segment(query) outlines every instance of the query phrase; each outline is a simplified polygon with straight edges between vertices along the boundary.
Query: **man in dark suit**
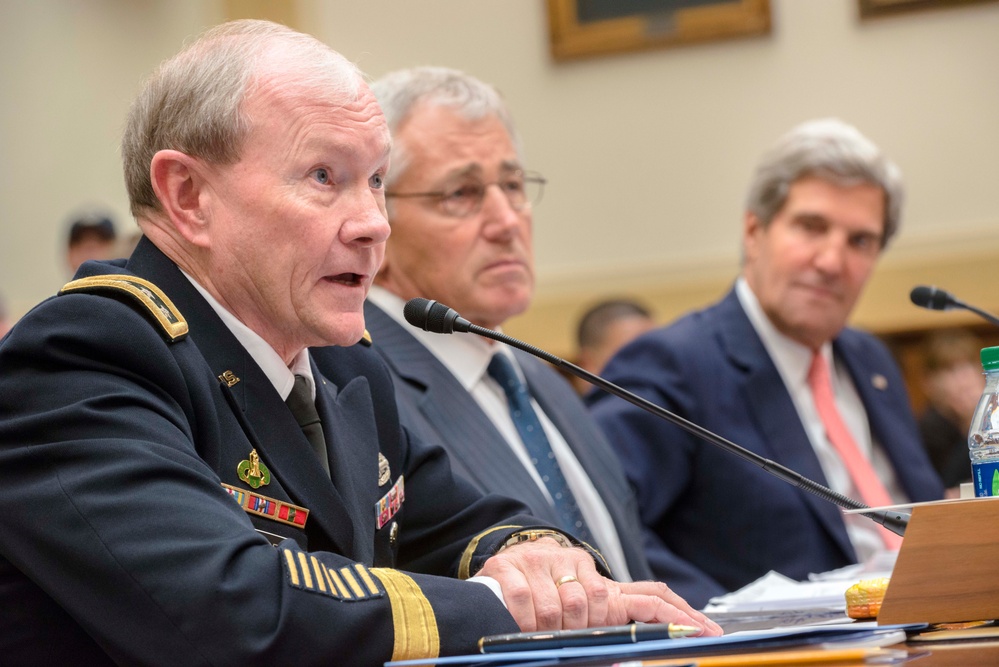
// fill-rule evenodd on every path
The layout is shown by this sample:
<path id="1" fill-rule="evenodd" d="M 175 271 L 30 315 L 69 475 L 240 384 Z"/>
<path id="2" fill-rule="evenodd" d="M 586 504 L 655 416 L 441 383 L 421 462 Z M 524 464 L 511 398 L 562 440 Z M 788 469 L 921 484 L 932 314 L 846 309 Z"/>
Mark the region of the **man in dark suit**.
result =
<path id="1" fill-rule="evenodd" d="M 534 284 L 531 230 L 533 204 L 545 180 L 525 170 L 510 113 L 494 88 L 466 74 L 446 68 L 422 67 L 392 73 L 372 84 L 393 135 L 393 171 L 387 182 L 391 235 L 385 259 L 365 308 L 367 324 L 396 379 L 396 392 L 403 423 L 429 441 L 441 443 L 450 453 L 455 466 L 484 491 L 511 495 L 526 502 L 536 516 L 558 523 L 600 549 L 617 578 L 648 579 L 651 575 L 641 547 L 641 533 L 634 501 L 616 457 L 571 387 L 554 370 L 530 356 L 473 336 L 440 337 L 409 326 L 402 318 L 403 302 L 417 296 L 441 301 L 482 327 L 497 328 L 530 305 Z M 522 433 L 494 366 L 502 358 L 510 364 L 545 435 L 536 450 L 532 432 Z"/>
<path id="2" fill-rule="evenodd" d="M 763 456 L 870 505 L 940 498 L 943 488 L 923 452 L 901 375 L 887 349 L 871 335 L 843 327 L 882 250 L 898 228 L 902 193 L 899 171 L 871 142 L 843 122 L 828 120 L 803 124 L 782 138 L 757 166 L 744 217 L 742 273 L 734 288 L 717 304 L 643 336 L 619 352 L 604 371 L 608 379 Z M 699 607 L 713 596 L 737 589 L 773 569 L 796 579 L 865 559 L 880 549 L 897 547 L 897 537 L 861 516 L 842 517 L 840 509 L 620 400 L 593 395 L 592 412 L 618 450 L 639 501 L 652 570 Z"/>
<path id="3" fill-rule="evenodd" d="M 479 636 L 499 632 L 622 623 L 630 619 L 680 621 L 719 631 L 660 584 L 618 584 L 600 575 L 591 552 L 571 545 L 567 533 L 542 525 L 514 501 L 484 496 L 451 472 L 445 452 L 410 436 L 399 424 L 388 373 L 370 346 L 356 345 L 364 331 L 362 303 L 382 257 L 388 232 L 383 190 L 391 140 L 378 104 L 354 65 L 313 38 L 268 22 L 240 21 L 216 27 L 156 71 L 131 109 L 122 148 L 131 207 L 145 236 L 129 260 L 85 263 L 74 280 L 23 318 L 0 345 L 0 605 L 5 610 L 0 652 L 9 664 L 382 664 L 388 660 L 473 651 Z"/>

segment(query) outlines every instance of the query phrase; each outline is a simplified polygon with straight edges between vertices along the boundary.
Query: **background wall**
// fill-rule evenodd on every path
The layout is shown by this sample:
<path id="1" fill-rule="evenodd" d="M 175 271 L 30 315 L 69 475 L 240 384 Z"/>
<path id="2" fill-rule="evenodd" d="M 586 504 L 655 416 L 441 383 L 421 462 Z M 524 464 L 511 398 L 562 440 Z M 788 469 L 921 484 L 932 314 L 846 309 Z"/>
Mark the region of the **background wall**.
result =
<path id="1" fill-rule="evenodd" d="M 277 16 L 331 44 L 375 77 L 399 67 L 430 63 L 461 68 L 497 85 L 509 99 L 525 141 L 529 166 L 550 178 L 545 198 L 535 212 L 538 295 L 531 312 L 510 323 L 507 330 L 564 353 L 577 315 L 592 301 L 609 294 L 634 293 L 649 299 L 663 321 L 720 296 L 737 272 L 739 231 L 745 186 L 756 157 L 795 122 L 832 114 L 853 123 L 888 152 L 902 167 L 910 191 L 901 235 L 887 253 L 856 314 L 856 324 L 884 332 L 966 320 L 918 310 L 908 303 L 907 292 L 916 283 L 935 283 L 994 311 L 999 302 L 989 281 L 999 250 L 999 2 L 859 21 L 856 0 L 771 0 L 773 31 L 769 36 L 556 64 L 549 56 L 545 2 L 524 0 L 435 0 L 359 3 L 348 0 L 298 0 L 285 5 Z M 61 258 L 65 222 L 78 207 L 101 203 L 116 213 L 120 229 L 130 225 L 116 150 L 122 121 L 141 79 L 190 36 L 228 16 L 275 11 L 273 3 L 200 0 L 4 0 L 0 6 L 0 192 L 0 288 L 17 314 L 51 293 L 67 279 Z"/>

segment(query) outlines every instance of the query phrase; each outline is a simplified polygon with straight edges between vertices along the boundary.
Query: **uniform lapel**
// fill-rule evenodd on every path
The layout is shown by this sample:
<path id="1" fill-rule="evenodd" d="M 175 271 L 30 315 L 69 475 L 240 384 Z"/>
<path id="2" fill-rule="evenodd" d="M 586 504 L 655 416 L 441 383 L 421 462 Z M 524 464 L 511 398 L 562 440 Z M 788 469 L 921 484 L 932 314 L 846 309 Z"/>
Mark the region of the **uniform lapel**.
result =
<path id="1" fill-rule="evenodd" d="M 290 411 L 263 372 L 202 297 L 175 265 L 147 240 L 143 238 L 130 260 L 127 268 L 155 283 L 165 291 L 189 323 L 191 337 L 210 367 L 205 371 L 217 378 L 228 370 L 239 380 L 229 389 L 260 447 L 259 455 L 272 473 L 272 484 L 255 490 L 266 497 L 278 495 L 271 489 L 283 489 L 292 503 L 310 510 L 306 528 L 312 549 L 325 549 L 332 546 L 346 555 L 353 551 L 353 531 L 349 522 L 343 520 L 348 508 L 315 458 L 315 454 Z M 248 445 L 245 451 L 222 451 L 216 464 L 219 475 L 226 481 L 233 477 L 240 460 L 248 457 L 251 449 Z"/>
<path id="2" fill-rule="evenodd" d="M 345 508 L 345 513 L 337 517 L 337 529 L 346 532 L 350 529 L 357 559 L 372 563 L 376 514 L 375 507 L 378 500 L 378 436 L 369 384 L 365 377 L 355 377 L 340 389 L 330 380 L 321 376 L 313 363 L 317 386 L 317 405 L 326 438 L 331 473 L 338 498 Z M 352 516 L 353 523 L 345 519 Z"/>

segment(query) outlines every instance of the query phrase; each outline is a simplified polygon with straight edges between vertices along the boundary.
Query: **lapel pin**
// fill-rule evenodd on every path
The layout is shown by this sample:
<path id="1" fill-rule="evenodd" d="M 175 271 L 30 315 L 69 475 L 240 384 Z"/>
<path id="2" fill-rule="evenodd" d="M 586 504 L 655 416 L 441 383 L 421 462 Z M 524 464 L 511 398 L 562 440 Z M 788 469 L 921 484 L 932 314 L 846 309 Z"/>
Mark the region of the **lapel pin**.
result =
<path id="1" fill-rule="evenodd" d="M 227 387 L 231 388 L 241 380 L 230 370 L 227 370 L 218 376 L 218 378 L 221 382 L 225 383 Z"/>
<path id="2" fill-rule="evenodd" d="M 249 460 L 244 460 L 240 462 L 237 468 L 237 476 L 244 482 L 255 489 L 270 483 L 271 477 L 270 471 L 260 459 L 255 449 L 252 449 L 249 455 Z"/>
<path id="3" fill-rule="evenodd" d="M 880 374 L 874 374 L 871 380 L 873 387 L 879 390 L 883 391 L 888 388 L 888 380 L 884 375 Z"/>

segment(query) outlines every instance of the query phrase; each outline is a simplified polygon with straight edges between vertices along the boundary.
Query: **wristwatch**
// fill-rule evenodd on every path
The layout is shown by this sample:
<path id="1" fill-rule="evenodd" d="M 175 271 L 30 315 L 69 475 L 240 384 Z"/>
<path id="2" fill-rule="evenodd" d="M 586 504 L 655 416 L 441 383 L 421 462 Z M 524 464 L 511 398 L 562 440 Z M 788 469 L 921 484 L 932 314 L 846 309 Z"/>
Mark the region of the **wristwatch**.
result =
<path id="1" fill-rule="evenodd" d="M 570 548 L 574 546 L 568 538 L 562 533 L 552 530 L 527 530 L 517 532 L 510 536 L 499 549 L 501 550 L 523 542 L 532 542 L 542 538 L 547 537 L 554 539 L 560 546 Z"/>

